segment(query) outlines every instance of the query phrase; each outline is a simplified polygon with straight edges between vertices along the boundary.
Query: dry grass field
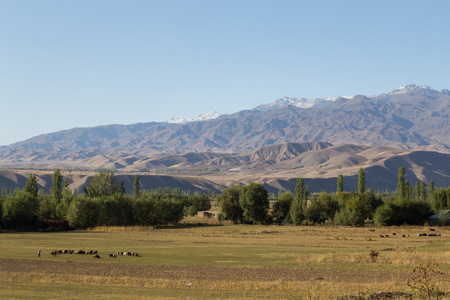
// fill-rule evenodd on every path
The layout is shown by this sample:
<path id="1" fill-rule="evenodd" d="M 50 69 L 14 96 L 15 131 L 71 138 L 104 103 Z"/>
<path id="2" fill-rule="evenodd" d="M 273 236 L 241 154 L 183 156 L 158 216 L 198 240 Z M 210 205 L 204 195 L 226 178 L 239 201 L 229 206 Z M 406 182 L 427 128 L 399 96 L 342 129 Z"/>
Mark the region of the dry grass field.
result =
<path id="1" fill-rule="evenodd" d="M 406 285 L 407 278 L 413 276 L 411 270 L 417 265 L 435 262 L 439 264 L 435 269 L 443 272 L 447 277 L 450 272 L 450 230 L 446 228 L 410 227 L 366 228 L 271 226 L 215 225 L 191 226 L 185 225 L 177 227 L 165 227 L 97 228 L 90 231 L 22 233 L 0 233 L 1 244 L 0 259 L 0 298 L 69 299 L 79 298 L 148 299 L 367 299 L 381 299 L 382 295 L 394 298 L 406 298 L 412 295 L 413 299 L 423 299 L 424 295 Z M 93 255 L 69 254 L 50 255 L 51 250 L 97 250 L 101 258 L 96 260 Z M 441 291 L 450 293 L 450 283 L 433 276 Z M 124 252 L 138 252 L 140 256 L 120 256 L 111 259 L 108 255 Z M 442 236 L 417 236 L 426 233 L 437 233 Z M 41 258 L 37 257 L 37 251 L 41 249 Z"/>

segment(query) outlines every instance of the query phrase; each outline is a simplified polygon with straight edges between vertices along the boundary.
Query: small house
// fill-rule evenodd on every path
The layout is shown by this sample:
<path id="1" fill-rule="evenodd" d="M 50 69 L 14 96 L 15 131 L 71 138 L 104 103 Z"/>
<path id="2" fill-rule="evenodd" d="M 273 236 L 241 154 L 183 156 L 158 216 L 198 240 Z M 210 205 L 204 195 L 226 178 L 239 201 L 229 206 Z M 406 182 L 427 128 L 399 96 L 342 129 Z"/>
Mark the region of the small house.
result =
<path id="1" fill-rule="evenodd" d="M 428 220 L 430 225 L 450 225 L 450 210 L 440 210 L 439 212 L 429 217 Z M 445 219 L 445 224 L 441 224 L 443 220 L 444 221 Z"/>

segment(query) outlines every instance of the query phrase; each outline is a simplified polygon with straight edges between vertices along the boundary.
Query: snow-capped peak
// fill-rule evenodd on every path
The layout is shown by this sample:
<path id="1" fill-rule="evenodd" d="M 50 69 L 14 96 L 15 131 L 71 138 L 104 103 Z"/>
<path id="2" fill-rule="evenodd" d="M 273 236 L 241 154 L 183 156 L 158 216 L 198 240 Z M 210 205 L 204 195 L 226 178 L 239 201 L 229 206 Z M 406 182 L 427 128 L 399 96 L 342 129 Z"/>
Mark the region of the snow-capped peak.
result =
<path id="1" fill-rule="evenodd" d="M 338 97 L 316 98 L 299 98 L 283 97 L 276 100 L 272 102 L 255 107 L 254 110 L 262 111 L 266 111 L 275 110 L 289 105 L 304 109 L 311 108 L 317 108 L 324 107 L 336 100 L 340 98 L 345 98 L 349 99 L 353 97 L 347 96 L 342 97 Z"/>
<path id="2" fill-rule="evenodd" d="M 198 121 L 203 121 L 215 119 L 221 116 L 223 114 L 213 111 L 209 111 L 209 112 L 202 114 L 196 117 L 182 118 L 173 118 L 169 120 L 168 119 L 168 123 L 181 124 Z"/>
<path id="3" fill-rule="evenodd" d="M 416 90 L 421 89 L 426 89 L 430 90 L 431 89 L 430 87 L 425 85 L 419 86 L 418 86 L 414 84 L 410 84 L 410 85 L 405 86 L 395 89 L 390 92 L 386 93 L 386 94 L 390 95 L 403 94 Z"/>

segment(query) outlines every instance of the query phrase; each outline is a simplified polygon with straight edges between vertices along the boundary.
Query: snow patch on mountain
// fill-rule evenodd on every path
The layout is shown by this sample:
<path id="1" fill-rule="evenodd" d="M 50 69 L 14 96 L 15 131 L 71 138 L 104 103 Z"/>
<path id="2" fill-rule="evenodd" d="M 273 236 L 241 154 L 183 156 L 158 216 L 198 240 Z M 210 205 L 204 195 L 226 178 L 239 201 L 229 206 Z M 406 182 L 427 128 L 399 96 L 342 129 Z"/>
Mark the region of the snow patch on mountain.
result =
<path id="1" fill-rule="evenodd" d="M 289 105 L 297 107 L 306 109 L 311 108 L 319 108 L 324 107 L 336 100 L 340 98 L 345 98 L 349 99 L 353 97 L 350 96 L 346 96 L 342 97 L 338 97 L 316 98 L 299 98 L 283 97 L 269 103 L 260 105 L 254 108 L 253 110 L 262 111 L 269 111 L 279 109 Z"/>
<path id="2" fill-rule="evenodd" d="M 221 116 L 223 114 L 213 111 L 209 111 L 209 112 L 202 114 L 196 117 L 180 118 L 173 118 L 169 120 L 168 119 L 168 123 L 179 124 L 183 124 L 191 122 L 199 121 L 203 121 L 215 119 Z"/>
<path id="3" fill-rule="evenodd" d="M 393 95 L 404 94 L 415 91 L 420 89 L 433 90 L 428 86 L 424 85 L 420 86 L 418 86 L 414 84 L 411 84 L 406 86 L 400 87 L 382 95 Z"/>

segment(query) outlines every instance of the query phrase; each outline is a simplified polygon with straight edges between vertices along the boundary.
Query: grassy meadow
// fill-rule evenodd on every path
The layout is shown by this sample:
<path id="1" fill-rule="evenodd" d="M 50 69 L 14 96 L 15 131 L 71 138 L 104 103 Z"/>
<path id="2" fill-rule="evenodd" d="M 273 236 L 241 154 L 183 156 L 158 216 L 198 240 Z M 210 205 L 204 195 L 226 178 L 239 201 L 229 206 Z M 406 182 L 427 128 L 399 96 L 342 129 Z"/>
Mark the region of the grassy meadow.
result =
<path id="1" fill-rule="evenodd" d="M 448 275 L 450 271 L 450 230 L 446 228 L 437 228 L 431 232 L 429 227 L 404 227 L 364 228 L 284 226 L 213 225 L 205 226 L 102 228 L 85 231 L 60 232 L 0 233 L 0 298 L 94 298 L 123 299 L 130 298 L 147 299 L 348 299 L 344 296 L 365 296 L 383 292 L 396 292 L 409 293 L 418 299 L 424 296 L 406 285 L 406 278 L 413 276 L 411 271 L 416 265 L 436 262 L 440 265 L 432 267 Z M 50 251 L 63 249 L 81 250 L 97 250 L 102 259 L 97 259 L 90 255 L 62 254 L 51 256 Z M 120 251 L 138 252 L 140 256 L 110 258 L 108 254 Z M 450 283 L 433 276 L 441 291 L 450 292 Z M 440 236 L 417 236 L 421 232 L 442 234 Z M 37 257 L 37 251 L 41 249 L 41 258 Z"/>

